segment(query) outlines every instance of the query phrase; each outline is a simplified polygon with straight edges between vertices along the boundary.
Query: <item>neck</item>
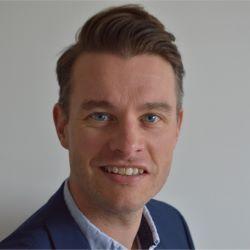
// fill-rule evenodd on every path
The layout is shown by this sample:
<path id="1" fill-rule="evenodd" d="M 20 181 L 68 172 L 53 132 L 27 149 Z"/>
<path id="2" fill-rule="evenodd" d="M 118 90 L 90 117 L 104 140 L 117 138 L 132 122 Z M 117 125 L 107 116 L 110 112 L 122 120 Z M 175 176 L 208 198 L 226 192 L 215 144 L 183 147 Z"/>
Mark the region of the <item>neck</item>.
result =
<path id="1" fill-rule="evenodd" d="M 129 249 L 136 249 L 136 236 L 140 225 L 142 213 L 142 211 L 139 212 L 141 213 L 136 214 L 132 214 L 124 216 L 125 215 L 120 215 L 114 216 L 113 214 L 109 216 L 106 217 L 106 215 L 101 217 L 93 217 L 89 218 L 93 224 L 94 224 L 102 231 Z"/>
<path id="2" fill-rule="evenodd" d="M 133 211 L 128 211 L 124 212 L 120 211 L 119 212 L 111 210 L 99 209 L 99 207 L 89 203 L 85 201 L 78 191 L 74 187 L 69 181 L 69 189 L 74 200 L 78 207 L 85 216 L 97 227 L 103 232 L 124 246 L 128 249 L 137 249 L 136 237 L 140 224 L 142 215 L 143 207 L 139 210 Z"/>

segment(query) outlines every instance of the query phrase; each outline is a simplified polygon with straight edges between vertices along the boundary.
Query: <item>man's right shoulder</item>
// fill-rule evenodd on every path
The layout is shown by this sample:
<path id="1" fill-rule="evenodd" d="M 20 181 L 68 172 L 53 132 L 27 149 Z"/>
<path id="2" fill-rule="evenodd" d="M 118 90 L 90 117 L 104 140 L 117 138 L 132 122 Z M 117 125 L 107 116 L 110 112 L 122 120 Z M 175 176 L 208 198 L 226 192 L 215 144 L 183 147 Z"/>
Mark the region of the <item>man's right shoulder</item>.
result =
<path id="1" fill-rule="evenodd" d="M 9 236 L 1 242 L 0 243 L 0 249 L 51 249 L 52 247 L 50 240 L 47 233 L 46 232 L 45 228 L 40 227 L 38 228 L 34 228 L 30 227 L 30 229 L 24 230 L 20 228 L 19 228 Z"/>
<path id="2" fill-rule="evenodd" d="M 55 201 L 61 196 L 62 186 L 57 192 L 57 193 L 52 196 L 47 203 L 43 206 L 30 217 L 21 225 L 10 235 L 2 241 L 0 243 L 0 249 L 25 249 L 23 248 L 30 249 L 37 249 L 41 248 L 46 249 L 52 248 L 52 243 L 49 234 L 47 226 L 47 221 L 49 221 L 51 216 L 55 213 L 55 206 Z"/>

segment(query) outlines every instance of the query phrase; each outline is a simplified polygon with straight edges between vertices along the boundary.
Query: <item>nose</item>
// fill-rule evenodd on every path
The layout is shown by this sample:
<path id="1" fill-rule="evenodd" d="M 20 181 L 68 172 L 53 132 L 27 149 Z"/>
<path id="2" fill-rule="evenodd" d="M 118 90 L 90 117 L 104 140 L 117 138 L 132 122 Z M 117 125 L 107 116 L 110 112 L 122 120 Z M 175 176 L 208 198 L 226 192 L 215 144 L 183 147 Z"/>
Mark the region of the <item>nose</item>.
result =
<path id="1" fill-rule="evenodd" d="M 109 146 L 112 152 L 117 153 L 126 158 L 134 157 L 138 153 L 143 151 L 144 147 L 143 138 L 139 127 L 135 124 L 131 124 L 125 123 L 127 124 L 119 124 L 117 128 L 114 131 L 109 143 Z"/>

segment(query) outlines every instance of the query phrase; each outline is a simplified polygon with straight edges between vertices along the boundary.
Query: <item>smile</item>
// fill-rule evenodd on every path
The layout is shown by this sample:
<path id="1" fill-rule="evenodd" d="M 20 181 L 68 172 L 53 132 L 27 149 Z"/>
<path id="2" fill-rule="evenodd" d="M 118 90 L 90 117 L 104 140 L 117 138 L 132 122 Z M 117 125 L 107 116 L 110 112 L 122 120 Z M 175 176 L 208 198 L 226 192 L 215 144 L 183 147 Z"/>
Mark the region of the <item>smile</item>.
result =
<path id="1" fill-rule="evenodd" d="M 144 172 L 144 170 L 140 168 L 134 168 L 130 167 L 130 168 L 119 167 L 113 166 L 115 167 L 110 166 L 106 166 L 103 168 L 105 172 L 116 174 L 124 176 L 133 176 L 142 175 Z"/>

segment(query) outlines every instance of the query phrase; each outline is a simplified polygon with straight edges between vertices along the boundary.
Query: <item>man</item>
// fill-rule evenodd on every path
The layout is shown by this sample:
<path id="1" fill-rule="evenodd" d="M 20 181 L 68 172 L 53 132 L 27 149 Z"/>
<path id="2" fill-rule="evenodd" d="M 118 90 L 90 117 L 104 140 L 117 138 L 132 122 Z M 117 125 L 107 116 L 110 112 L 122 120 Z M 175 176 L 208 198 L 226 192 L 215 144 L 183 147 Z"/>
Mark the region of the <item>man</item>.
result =
<path id="1" fill-rule="evenodd" d="M 81 30 L 75 43 L 62 54 L 57 63 L 57 75 L 60 88 L 59 99 L 53 111 L 55 125 L 61 145 L 69 151 L 70 176 L 50 200 L 11 235 L 0 244 L 1 248 L 35 248 L 122 249 L 194 249 L 188 228 L 182 215 L 174 208 L 164 203 L 151 199 L 163 186 L 169 173 L 173 153 L 178 137 L 183 116 L 182 105 L 183 88 L 182 81 L 184 71 L 180 55 L 174 42 L 174 36 L 165 30 L 163 25 L 154 17 L 135 4 L 106 9 L 88 20 Z"/>

